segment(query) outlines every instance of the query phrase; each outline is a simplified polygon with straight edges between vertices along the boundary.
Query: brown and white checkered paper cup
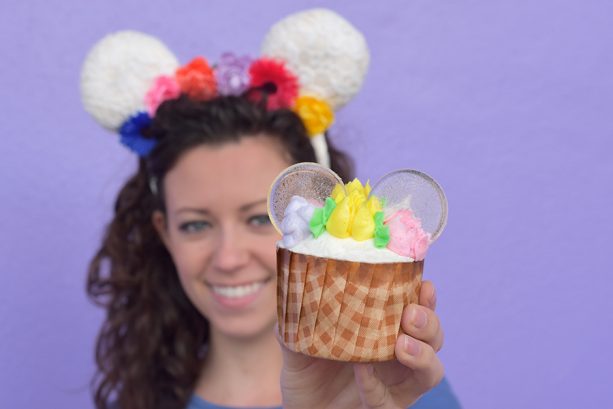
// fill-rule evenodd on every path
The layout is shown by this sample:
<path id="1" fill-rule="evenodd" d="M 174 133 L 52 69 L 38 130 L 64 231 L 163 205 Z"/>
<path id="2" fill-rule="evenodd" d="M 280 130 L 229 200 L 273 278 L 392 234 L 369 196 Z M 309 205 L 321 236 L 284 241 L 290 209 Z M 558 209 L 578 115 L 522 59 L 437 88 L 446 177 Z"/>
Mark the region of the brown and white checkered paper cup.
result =
<path id="1" fill-rule="evenodd" d="M 418 301 L 424 262 L 367 263 L 330 259 L 296 253 L 283 248 L 277 248 L 277 296 L 279 331 L 282 341 L 291 350 L 312 356 L 335 360 L 361 362 L 386 361 L 394 359 L 395 343 L 400 330 L 400 320 L 404 306 Z"/>

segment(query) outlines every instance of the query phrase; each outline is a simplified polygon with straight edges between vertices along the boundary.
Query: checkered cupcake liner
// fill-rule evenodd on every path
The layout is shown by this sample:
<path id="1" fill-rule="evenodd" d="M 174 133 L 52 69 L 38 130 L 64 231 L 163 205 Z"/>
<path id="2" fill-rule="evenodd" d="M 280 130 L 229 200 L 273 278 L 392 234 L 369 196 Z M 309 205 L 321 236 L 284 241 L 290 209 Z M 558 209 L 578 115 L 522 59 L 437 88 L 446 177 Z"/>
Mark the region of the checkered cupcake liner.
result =
<path id="1" fill-rule="evenodd" d="M 291 350 L 312 356 L 341 361 L 368 362 L 393 360 L 396 340 L 400 329 L 400 320 L 404 306 L 418 301 L 424 261 L 409 263 L 367 263 L 330 259 L 296 253 L 278 247 L 277 254 L 277 307 L 280 336 L 285 345 Z"/>

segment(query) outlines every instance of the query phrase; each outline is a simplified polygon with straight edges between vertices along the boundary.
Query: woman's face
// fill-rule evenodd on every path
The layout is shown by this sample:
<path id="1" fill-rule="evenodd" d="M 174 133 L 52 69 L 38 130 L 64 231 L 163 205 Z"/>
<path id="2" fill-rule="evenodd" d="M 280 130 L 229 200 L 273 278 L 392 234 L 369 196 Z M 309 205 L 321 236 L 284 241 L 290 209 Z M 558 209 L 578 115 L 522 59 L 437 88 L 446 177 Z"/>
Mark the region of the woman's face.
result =
<path id="1" fill-rule="evenodd" d="M 201 146 L 186 152 L 164 178 L 166 216 L 159 212 L 154 215 L 154 223 L 173 259 L 182 285 L 191 302 L 210 322 L 211 330 L 227 336 L 242 338 L 256 336 L 271 330 L 276 318 L 276 262 L 275 243 L 279 238 L 267 215 L 266 199 L 270 184 L 279 173 L 290 164 L 285 158 L 278 143 L 272 137 L 259 136 L 242 139 L 239 143 L 229 143 L 218 146 Z"/>

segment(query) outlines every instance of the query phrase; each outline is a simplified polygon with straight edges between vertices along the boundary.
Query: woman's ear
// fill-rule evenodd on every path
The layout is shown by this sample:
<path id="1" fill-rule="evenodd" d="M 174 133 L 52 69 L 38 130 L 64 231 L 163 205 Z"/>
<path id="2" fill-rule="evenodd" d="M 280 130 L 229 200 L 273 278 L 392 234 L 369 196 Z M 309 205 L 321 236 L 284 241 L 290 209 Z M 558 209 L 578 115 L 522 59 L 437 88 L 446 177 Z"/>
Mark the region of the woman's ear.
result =
<path id="1" fill-rule="evenodd" d="M 168 235 L 168 231 L 166 218 L 164 213 L 159 210 L 155 210 L 152 215 L 152 222 L 154 227 L 157 232 L 159 237 L 168 250 L 169 244 Z"/>

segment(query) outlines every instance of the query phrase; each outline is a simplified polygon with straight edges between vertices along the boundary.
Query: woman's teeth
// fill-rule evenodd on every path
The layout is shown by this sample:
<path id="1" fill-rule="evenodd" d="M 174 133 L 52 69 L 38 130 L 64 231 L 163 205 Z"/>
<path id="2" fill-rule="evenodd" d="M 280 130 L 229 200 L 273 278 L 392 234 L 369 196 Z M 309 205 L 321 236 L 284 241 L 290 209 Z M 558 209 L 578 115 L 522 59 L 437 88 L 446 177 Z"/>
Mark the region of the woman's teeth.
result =
<path id="1" fill-rule="evenodd" d="M 259 282 L 246 285 L 236 286 L 211 286 L 212 290 L 217 294 L 227 298 L 238 298 L 246 296 L 253 294 L 263 287 L 264 283 L 263 282 Z"/>

